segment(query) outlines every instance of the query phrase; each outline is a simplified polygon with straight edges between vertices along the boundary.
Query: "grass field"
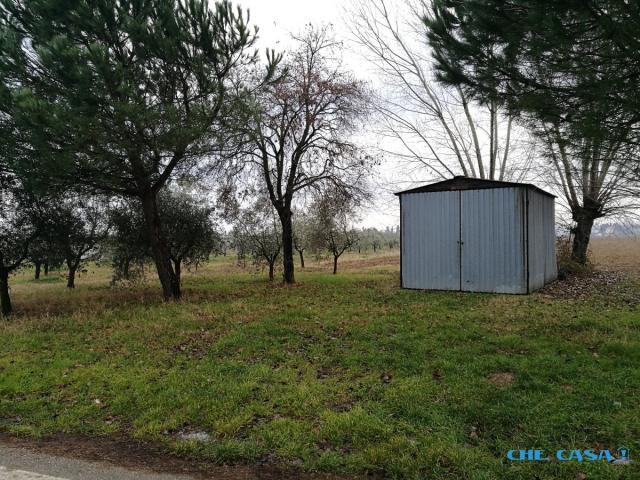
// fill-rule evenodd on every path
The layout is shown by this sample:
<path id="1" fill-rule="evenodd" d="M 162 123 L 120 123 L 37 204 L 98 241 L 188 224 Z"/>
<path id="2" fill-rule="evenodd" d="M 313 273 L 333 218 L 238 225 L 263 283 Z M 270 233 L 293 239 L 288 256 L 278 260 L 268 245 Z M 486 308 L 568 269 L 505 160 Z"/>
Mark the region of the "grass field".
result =
<path id="1" fill-rule="evenodd" d="M 297 273 L 298 285 L 288 288 L 267 283 L 265 276 L 236 268 L 232 258 L 219 258 L 184 279 L 184 300 L 176 304 L 161 304 L 155 283 L 129 289 L 108 287 L 110 271 L 95 266 L 77 280 L 76 291 L 67 291 L 61 278 L 35 282 L 25 273 L 13 279 L 14 318 L 0 323 L 0 432 L 38 436 L 61 432 L 96 436 L 119 435 L 163 444 L 177 455 L 224 464 L 277 465 L 296 470 L 378 475 L 394 478 L 476 479 L 619 479 L 640 478 L 639 464 L 619 466 L 598 462 L 509 462 L 505 456 L 510 449 L 612 449 L 625 445 L 640 462 L 640 282 L 633 272 L 640 270 L 640 242 L 594 242 L 594 257 L 601 267 L 632 272 L 623 280 L 597 286 L 589 296 L 577 299 L 558 298 L 548 293 L 516 296 L 406 291 L 399 289 L 397 253 L 346 257 L 342 274 L 328 274 L 328 263 L 310 263 L 308 271 Z M 182 440 L 186 434 L 207 433 L 208 441 Z"/>

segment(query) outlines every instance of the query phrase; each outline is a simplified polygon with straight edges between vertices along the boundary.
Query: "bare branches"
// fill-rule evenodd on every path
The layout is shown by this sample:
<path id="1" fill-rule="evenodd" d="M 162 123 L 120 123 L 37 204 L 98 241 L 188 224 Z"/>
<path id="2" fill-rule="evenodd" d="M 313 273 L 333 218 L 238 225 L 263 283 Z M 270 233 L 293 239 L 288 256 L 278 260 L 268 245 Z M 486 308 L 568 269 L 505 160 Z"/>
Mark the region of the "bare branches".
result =
<path id="1" fill-rule="evenodd" d="M 358 120 L 366 111 L 367 95 L 363 84 L 344 72 L 341 65 L 332 61 L 337 45 L 326 29 L 308 29 L 305 35 L 296 37 L 301 47 L 285 59 L 282 68 L 287 71 L 279 80 L 265 87 L 256 99 L 260 110 L 255 114 L 250 134 L 253 139 L 252 156 L 260 166 L 269 195 L 276 208 L 289 208 L 294 193 L 356 169 L 362 170 L 362 160 L 357 147 L 348 138 L 354 132 Z"/>
<path id="2" fill-rule="evenodd" d="M 421 18 L 429 13 L 429 4 L 418 0 L 409 3 L 392 0 L 353 0 L 348 12 L 353 37 L 366 53 L 366 57 L 377 70 L 384 88 L 374 104 L 380 118 L 379 127 L 384 143 L 383 150 L 393 153 L 401 162 L 413 163 L 422 168 L 433 178 L 445 178 L 458 174 L 482 178 L 509 179 L 526 165 L 526 155 L 513 141 L 512 133 L 514 126 L 511 120 L 501 115 L 496 106 L 490 109 L 471 103 L 461 89 L 448 89 L 437 82 L 432 67 L 431 51 L 426 42 L 426 34 Z"/>
<path id="3" fill-rule="evenodd" d="M 295 197 L 328 184 L 359 193 L 364 192 L 363 181 L 370 170 L 373 158 L 366 155 L 352 139 L 368 110 L 369 95 L 363 83 L 355 79 L 345 71 L 338 57 L 341 45 L 334 40 L 329 29 L 309 27 L 304 34 L 293 38 L 298 42 L 298 48 L 285 57 L 275 80 L 256 90 L 253 96 L 254 112 L 244 129 L 246 139 L 244 149 L 248 165 L 258 177 L 262 186 L 282 222 L 282 239 L 285 283 L 293 283 L 293 243 L 292 208 Z"/>

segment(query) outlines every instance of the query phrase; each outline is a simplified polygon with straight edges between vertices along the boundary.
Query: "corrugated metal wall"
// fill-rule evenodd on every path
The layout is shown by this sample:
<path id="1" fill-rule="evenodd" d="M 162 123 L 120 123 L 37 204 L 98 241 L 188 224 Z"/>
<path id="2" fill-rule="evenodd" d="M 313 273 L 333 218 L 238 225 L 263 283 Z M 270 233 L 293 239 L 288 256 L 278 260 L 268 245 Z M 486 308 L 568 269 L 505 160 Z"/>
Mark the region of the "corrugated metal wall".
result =
<path id="1" fill-rule="evenodd" d="M 529 266 L 529 283 L 530 291 L 536 290 L 557 278 L 557 267 L 555 243 L 556 236 L 555 231 L 555 210 L 554 199 L 531 189 L 528 193 L 529 202 L 528 207 Z"/>
<path id="2" fill-rule="evenodd" d="M 502 188 L 401 194 L 401 221 L 402 255 L 401 274 L 403 287 L 417 289 L 456 290 L 503 293 L 527 293 L 537 289 L 556 278 L 554 199 L 527 187 Z"/>
<path id="3" fill-rule="evenodd" d="M 406 288 L 460 290 L 460 253 L 459 249 L 460 223 L 459 192 L 434 192 L 430 193 L 405 194 L 401 196 L 402 273 L 402 286 Z"/>
<path id="4" fill-rule="evenodd" d="M 524 230 L 525 202 L 525 190 L 521 188 L 490 189 L 461 191 L 462 231 L 462 291 L 468 291 L 521 294 L 527 292 L 525 228 Z"/>

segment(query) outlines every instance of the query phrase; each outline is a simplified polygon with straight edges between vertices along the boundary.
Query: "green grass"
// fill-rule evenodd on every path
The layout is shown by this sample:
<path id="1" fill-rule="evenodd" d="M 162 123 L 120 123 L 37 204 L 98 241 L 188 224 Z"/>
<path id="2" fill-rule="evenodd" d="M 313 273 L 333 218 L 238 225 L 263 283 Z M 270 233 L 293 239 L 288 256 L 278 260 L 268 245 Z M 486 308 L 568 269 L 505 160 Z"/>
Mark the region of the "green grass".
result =
<path id="1" fill-rule="evenodd" d="M 640 478 L 638 466 L 615 466 L 602 463 L 512 463 L 504 458 L 509 449 L 630 448 L 637 461 L 640 448 L 640 312 L 631 304 L 617 298 L 615 289 L 587 300 L 555 300 L 537 294 L 528 297 L 406 291 L 399 289 L 397 268 L 374 266 L 334 276 L 320 272 L 298 274 L 299 285 L 289 288 L 268 284 L 263 276 L 237 272 L 222 260 L 213 267 L 185 279 L 185 300 L 177 304 L 160 304 L 154 284 L 132 290 L 107 288 L 108 271 L 99 269 L 79 279 L 76 291 L 66 292 L 62 283 L 36 284 L 25 276 L 16 280 L 14 305 L 25 312 L 0 325 L 0 430 L 38 436 L 61 431 L 97 435 L 120 434 L 161 443 L 180 455 L 232 464 L 265 461 L 306 470 L 348 473 L 380 472 L 391 478 L 482 479 L 576 478 L 581 472 L 598 479 Z M 179 441 L 179 431 L 204 431 L 212 435 L 209 443 Z M 490 381 L 497 373 L 508 381 Z M 640 288 L 634 281 L 624 291 Z"/>

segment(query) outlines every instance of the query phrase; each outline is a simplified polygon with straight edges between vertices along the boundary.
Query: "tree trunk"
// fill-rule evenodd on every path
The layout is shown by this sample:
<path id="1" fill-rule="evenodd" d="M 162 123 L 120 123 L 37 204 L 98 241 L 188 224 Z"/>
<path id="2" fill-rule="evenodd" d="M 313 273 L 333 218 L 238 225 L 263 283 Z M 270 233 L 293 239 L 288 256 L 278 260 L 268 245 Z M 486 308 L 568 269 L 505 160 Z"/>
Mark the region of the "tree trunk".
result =
<path id="1" fill-rule="evenodd" d="M 49 263 L 50 262 L 46 261 L 44 263 L 44 273 L 45 277 L 48 276 L 49 272 Z"/>
<path id="2" fill-rule="evenodd" d="M 75 277 L 77 266 L 73 265 L 69 265 L 68 275 L 67 288 L 71 289 L 75 288 Z"/>
<path id="3" fill-rule="evenodd" d="M 587 260 L 587 255 L 591 232 L 596 217 L 592 214 L 583 211 L 576 215 L 574 215 L 574 220 L 576 221 L 576 225 L 573 229 L 574 237 L 572 247 L 572 260 L 582 265 L 586 264 Z"/>
<path id="4" fill-rule="evenodd" d="M 157 206 L 156 195 L 152 192 L 148 192 L 142 197 L 143 207 L 143 211 L 150 241 L 153 258 L 162 287 L 164 299 L 168 301 L 180 298 L 180 286 L 179 279 L 176 275 L 173 269 L 162 234 L 160 217 Z"/>
<path id="5" fill-rule="evenodd" d="M 125 280 L 129 280 L 130 276 L 130 260 L 131 259 L 127 258 L 123 260 L 122 273 L 122 275 Z"/>
<path id="6" fill-rule="evenodd" d="M 181 261 L 179 258 L 178 260 L 174 260 L 174 267 L 175 275 L 177 279 L 178 285 L 180 285 L 181 281 Z"/>
<path id="7" fill-rule="evenodd" d="M 8 270 L 0 267 L 0 309 L 3 316 L 8 316 L 12 311 L 12 307 L 9 292 L 9 284 L 8 280 L 9 274 Z"/>
<path id="8" fill-rule="evenodd" d="M 293 256 L 293 238 L 292 215 L 290 207 L 283 207 L 279 212 L 282 225 L 283 255 L 283 279 L 285 284 L 291 284 L 295 283 L 294 265 Z"/>
<path id="9" fill-rule="evenodd" d="M 303 270 L 305 267 L 303 252 L 303 250 L 298 250 L 299 255 L 300 259 L 301 267 Z"/>
<path id="10" fill-rule="evenodd" d="M 273 282 L 274 278 L 274 262 L 270 262 L 269 265 L 269 281 L 272 282 Z"/>
<path id="11" fill-rule="evenodd" d="M 339 257 L 336 255 L 334 255 L 333 264 L 333 274 L 337 274 L 337 270 L 338 260 Z"/>
<path id="12" fill-rule="evenodd" d="M 39 280 L 40 278 L 41 268 L 42 262 L 38 261 L 36 261 L 35 263 L 34 261 L 35 269 L 35 277 L 34 275 L 35 280 Z"/>

